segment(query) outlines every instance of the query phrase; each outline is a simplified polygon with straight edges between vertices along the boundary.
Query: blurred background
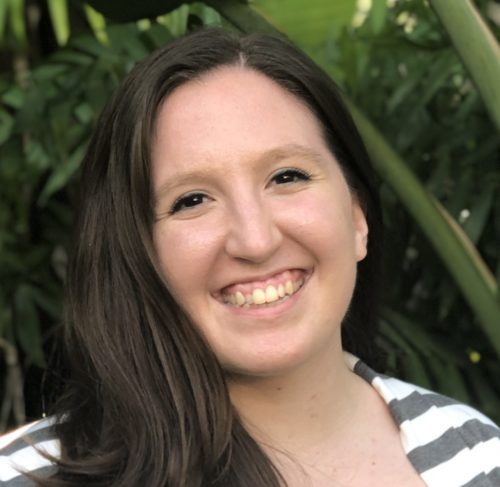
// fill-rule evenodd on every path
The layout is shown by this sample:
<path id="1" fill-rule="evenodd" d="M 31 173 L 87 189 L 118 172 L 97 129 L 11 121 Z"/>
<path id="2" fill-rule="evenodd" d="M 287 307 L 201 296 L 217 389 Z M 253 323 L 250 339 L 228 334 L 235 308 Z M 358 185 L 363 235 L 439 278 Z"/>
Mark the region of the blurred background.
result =
<path id="1" fill-rule="evenodd" d="M 500 423 L 500 187 L 500 59 L 497 41 L 500 31 L 500 3 L 488 0 L 227 0 L 211 0 L 204 3 L 161 0 L 0 0 L 0 431 L 40 416 L 56 394 L 60 374 L 55 338 L 61 326 L 61 306 L 79 168 L 93 126 L 106 99 L 133 65 L 153 50 L 185 32 L 206 24 L 242 31 L 282 31 L 315 59 L 341 86 L 367 144 L 380 178 L 386 228 L 385 281 L 377 344 L 383 351 L 383 371 L 470 403 Z M 45 375 L 48 362 L 53 371 Z"/>

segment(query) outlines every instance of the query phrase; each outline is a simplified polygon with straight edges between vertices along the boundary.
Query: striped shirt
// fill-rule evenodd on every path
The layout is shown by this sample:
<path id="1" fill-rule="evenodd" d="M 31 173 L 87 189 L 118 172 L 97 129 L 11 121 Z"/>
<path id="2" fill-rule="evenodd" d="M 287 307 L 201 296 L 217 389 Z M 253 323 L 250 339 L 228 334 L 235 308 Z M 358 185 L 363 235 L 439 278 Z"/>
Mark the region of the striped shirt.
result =
<path id="1" fill-rule="evenodd" d="M 449 398 L 408 383 L 376 373 L 360 360 L 346 353 L 347 361 L 353 371 L 371 384 L 387 404 L 393 417 L 399 428 L 402 445 L 407 457 L 428 487 L 500 487 L 500 429 L 488 418 L 476 410 Z"/>
<path id="2" fill-rule="evenodd" d="M 400 431 L 401 442 L 409 460 L 428 487 L 500 487 L 500 429 L 489 419 L 474 409 L 451 399 L 411 384 L 376 373 L 357 358 L 346 353 L 346 361 L 353 371 L 372 385 L 386 403 Z M 57 457 L 60 451 L 59 441 L 53 436 L 52 421 L 50 417 L 22 427 L 0 438 L 0 487 L 26 487 L 34 485 L 22 476 L 19 470 L 29 471 L 44 476 L 54 472 L 54 467 L 34 449 L 33 445 Z"/>

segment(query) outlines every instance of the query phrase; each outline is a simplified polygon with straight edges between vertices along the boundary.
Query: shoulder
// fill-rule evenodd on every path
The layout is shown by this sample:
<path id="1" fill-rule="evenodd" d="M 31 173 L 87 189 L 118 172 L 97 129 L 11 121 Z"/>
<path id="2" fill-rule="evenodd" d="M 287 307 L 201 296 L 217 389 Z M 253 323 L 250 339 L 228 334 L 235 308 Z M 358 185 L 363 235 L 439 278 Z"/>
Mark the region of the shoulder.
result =
<path id="1" fill-rule="evenodd" d="M 402 445 L 410 461 L 429 486 L 471 487 L 475 486 L 492 487 L 500 485 L 500 429 L 493 421 L 475 409 L 450 398 L 406 382 L 376 373 L 360 360 L 353 364 L 353 371 L 370 382 L 387 404 L 395 421 L 399 426 Z"/>
<path id="2" fill-rule="evenodd" d="M 60 447 L 59 442 L 56 438 L 53 430 L 54 420 L 50 418 L 46 418 L 21 427 L 0 437 L 0 486 L 13 487 L 21 487 L 33 485 L 21 474 L 25 472 L 46 475 L 55 469 L 50 460 L 43 455 L 43 453 L 53 456 L 58 457 L 60 453 Z"/>

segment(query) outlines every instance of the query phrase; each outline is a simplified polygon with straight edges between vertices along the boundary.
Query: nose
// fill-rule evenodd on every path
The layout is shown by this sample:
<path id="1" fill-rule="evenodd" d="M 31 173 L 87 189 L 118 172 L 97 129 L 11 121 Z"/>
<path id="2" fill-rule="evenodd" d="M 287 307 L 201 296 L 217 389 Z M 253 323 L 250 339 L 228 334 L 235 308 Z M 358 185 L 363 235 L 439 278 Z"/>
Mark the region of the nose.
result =
<path id="1" fill-rule="evenodd" d="M 237 201 L 233 204 L 229 215 L 228 228 L 225 247 L 227 254 L 236 259 L 255 264 L 265 262 L 278 250 L 282 241 L 282 234 L 276 220 L 270 204 L 254 196 L 245 198 L 240 194 Z"/>

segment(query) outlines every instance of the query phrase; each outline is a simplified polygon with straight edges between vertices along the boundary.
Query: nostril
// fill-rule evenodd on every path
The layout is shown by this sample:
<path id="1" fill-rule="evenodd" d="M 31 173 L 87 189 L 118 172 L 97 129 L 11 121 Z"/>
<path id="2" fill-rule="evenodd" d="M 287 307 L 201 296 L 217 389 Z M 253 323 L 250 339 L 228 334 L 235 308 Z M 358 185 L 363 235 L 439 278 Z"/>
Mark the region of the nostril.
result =
<path id="1" fill-rule="evenodd" d="M 281 244 L 282 238 L 280 230 L 271 217 L 262 213 L 251 212 L 245 214 L 244 217 L 233 222 L 227 237 L 226 248 L 227 253 L 234 258 L 250 262 L 263 262 L 269 258 L 274 254 Z"/>

